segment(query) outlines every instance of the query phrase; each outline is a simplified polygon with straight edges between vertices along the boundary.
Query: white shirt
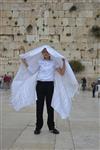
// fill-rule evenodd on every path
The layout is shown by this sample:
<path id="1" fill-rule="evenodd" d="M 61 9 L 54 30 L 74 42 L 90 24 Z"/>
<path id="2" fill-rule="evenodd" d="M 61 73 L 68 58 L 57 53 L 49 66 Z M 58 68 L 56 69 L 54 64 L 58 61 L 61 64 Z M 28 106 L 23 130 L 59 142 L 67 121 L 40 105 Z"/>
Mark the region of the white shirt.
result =
<path id="1" fill-rule="evenodd" d="M 39 70 L 37 78 L 37 80 L 42 81 L 54 81 L 55 70 L 58 66 L 56 62 L 53 60 L 49 60 L 41 59 L 39 62 Z"/>

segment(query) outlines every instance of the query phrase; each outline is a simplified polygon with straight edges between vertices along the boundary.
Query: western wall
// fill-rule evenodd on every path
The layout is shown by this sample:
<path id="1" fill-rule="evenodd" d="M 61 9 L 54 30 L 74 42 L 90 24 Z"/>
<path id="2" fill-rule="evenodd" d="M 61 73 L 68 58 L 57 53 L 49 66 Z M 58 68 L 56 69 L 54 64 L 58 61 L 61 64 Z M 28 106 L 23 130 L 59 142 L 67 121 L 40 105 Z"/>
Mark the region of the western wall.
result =
<path id="1" fill-rule="evenodd" d="M 36 47 L 44 44 L 48 44 L 56 49 L 61 51 L 61 53 L 65 55 L 68 60 L 80 60 L 85 66 L 85 70 L 79 74 L 76 74 L 79 78 L 83 76 L 89 79 L 97 79 L 100 75 L 100 0 L 0 0 L 0 75 L 8 74 L 15 75 L 20 63 L 19 55 L 28 51 Z M 97 27 L 97 30 L 94 29 Z"/>

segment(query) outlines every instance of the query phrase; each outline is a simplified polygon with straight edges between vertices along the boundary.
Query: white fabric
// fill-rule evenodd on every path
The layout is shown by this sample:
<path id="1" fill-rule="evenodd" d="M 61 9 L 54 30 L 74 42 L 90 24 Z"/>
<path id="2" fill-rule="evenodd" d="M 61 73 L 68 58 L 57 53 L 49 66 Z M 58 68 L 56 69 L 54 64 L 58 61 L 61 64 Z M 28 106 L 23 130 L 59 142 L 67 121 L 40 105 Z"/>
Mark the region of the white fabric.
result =
<path id="1" fill-rule="evenodd" d="M 41 58 L 41 52 L 45 47 L 50 54 L 51 54 L 51 58 L 56 61 L 60 65 L 58 66 L 62 66 L 62 58 L 65 58 L 62 55 L 49 46 L 48 45 L 44 45 L 44 46 L 39 47 L 28 52 L 19 56 L 22 58 L 24 58 L 27 60 L 29 67 L 29 68 L 33 68 L 33 69 L 32 73 L 25 68 L 23 64 L 21 64 L 17 73 L 12 83 L 11 89 L 12 93 L 11 101 L 13 106 L 17 111 L 26 106 L 31 105 L 36 102 L 37 99 L 36 92 L 35 88 L 37 79 L 38 71 L 38 66 L 39 68 L 38 62 Z M 55 77 L 54 82 L 55 82 L 53 98 L 52 97 L 52 102 L 51 106 L 53 107 L 55 111 L 59 113 L 62 118 L 66 118 L 69 116 L 71 108 L 71 99 L 78 90 L 78 83 L 72 70 L 69 64 L 66 59 L 66 70 L 64 75 L 62 76 L 57 72 L 55 72 Z"/>
<path id="2" fill-rule="evenodd" d="M 98 92 L 100 92 L 100 84 L 96 85 L 98 86 Z"/>

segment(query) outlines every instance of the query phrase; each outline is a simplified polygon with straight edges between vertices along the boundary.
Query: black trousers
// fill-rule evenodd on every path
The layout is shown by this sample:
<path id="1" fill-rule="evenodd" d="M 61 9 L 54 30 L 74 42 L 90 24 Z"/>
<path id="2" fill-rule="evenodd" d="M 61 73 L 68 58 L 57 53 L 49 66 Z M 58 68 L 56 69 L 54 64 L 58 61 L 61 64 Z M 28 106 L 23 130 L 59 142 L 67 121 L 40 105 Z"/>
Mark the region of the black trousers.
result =
<path id="1" fill-rule="evenodd" d="M 95 89 L 93 89 L 92 92 L 92 96 L 95 97 Z"/>
<path id="2" fill-rule="evenodd" d="M 37 129 L 41 129 L 43 125 L 43 114 L 44 102 L 46 99 L 47 114 L 48 114 L 47 123 L 48 127 L 50 130 L 54 128 L 54 110 L 51 106 L 51 104 L 54 88 L 54 82 L 52 81 L 37 81 L 36 90 L 37 95 L 36 108 L 36 127 Z"/>

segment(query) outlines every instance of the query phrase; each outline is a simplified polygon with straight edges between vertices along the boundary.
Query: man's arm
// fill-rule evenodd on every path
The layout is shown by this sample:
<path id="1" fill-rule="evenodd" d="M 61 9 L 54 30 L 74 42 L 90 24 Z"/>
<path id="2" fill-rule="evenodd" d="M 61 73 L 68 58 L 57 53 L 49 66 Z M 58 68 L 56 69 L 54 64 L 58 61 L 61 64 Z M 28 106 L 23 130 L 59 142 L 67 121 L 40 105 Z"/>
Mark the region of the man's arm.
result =
<path id="1" fill-rule="evenodd" d="M 64 75 L 66 67 L 65 64 L 65 59 L 63 57 L 62 62 L 63 60 L 63 64 L 62 68 L 60 67 L 55 70 L 61 75 Z"/>
<path id="2" fill-rule="evenodd" d="M 26 68 L 28 67 L 28 63 L 27 63 L 26 59 L 21 59 L 23 64 L 24 64 Z"/>

